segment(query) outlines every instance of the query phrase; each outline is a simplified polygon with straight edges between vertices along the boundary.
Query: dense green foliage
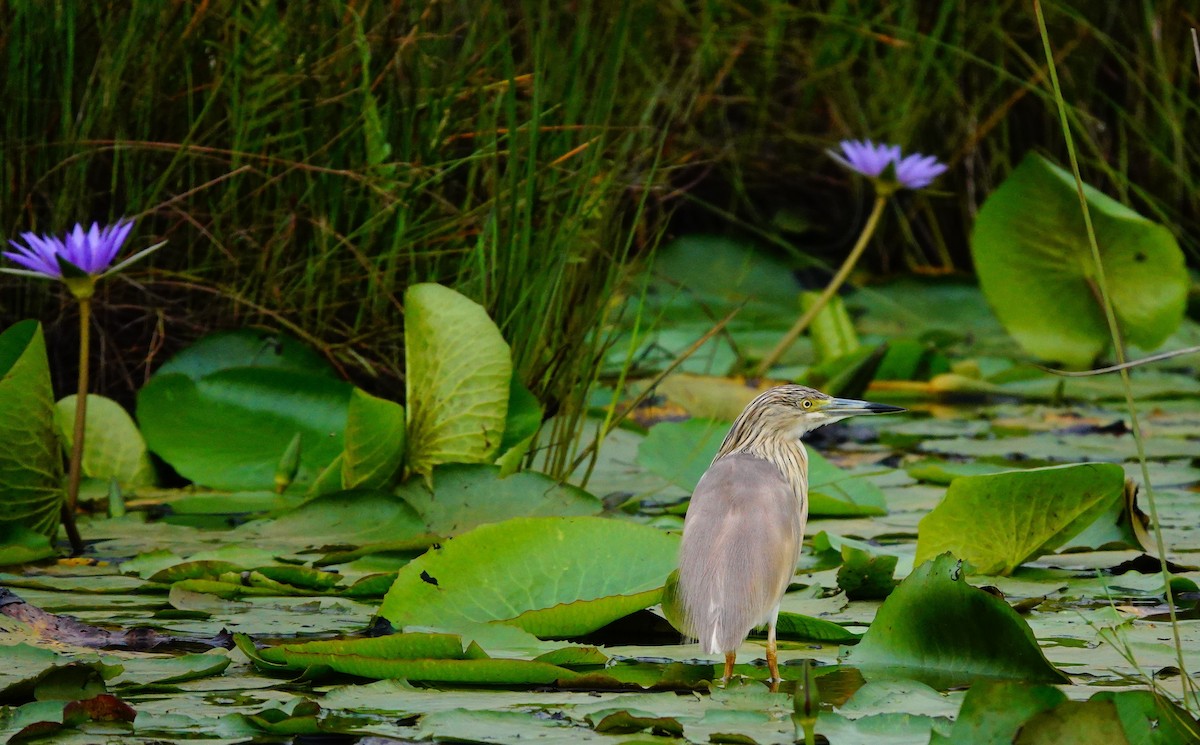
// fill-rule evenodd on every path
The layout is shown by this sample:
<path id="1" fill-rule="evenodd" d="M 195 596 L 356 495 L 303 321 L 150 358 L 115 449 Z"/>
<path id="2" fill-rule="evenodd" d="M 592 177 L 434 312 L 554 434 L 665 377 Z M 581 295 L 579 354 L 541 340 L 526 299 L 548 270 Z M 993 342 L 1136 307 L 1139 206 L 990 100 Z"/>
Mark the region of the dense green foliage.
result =
<path id="1" fill-rule="evenodd" d="M 513 346 L 516 366 L 529 389 L 554 408 L 578 409 L 580 385 L 593 377 L 613 293 L 623 287 L 628 265 L 655 245 L 665 215 L 674 211 L 680 231 L 733 223 L 788 251 L 835 260 L 848 243 L 860 204 L 830 182 L 843 179 L 822 153 L 840 137 L 871 136 L 940 155 L 952 168 L 938 186 L 955 197 L 916 196 L 897 203 L 886 217 L 886 262 L 913 267 L 967 267 L 966 237 L 977 206 L 1030 148 L 1063 156 L 1028 4 L 816 3 L 689 4 L 644 2 L 387 4 L 383 3 L 55 3 L 18 0 L 0 5 L 0 86 L 5 101 L 0 159 L 0 232 L 60 229 L 75 220 L 139 215 L 138 246 L 163 236 L 172 242 L 135 281 L 103 286 L 96 313 L 105 344 L 100 390 L 126 403 L 159 359 L 209 330 L 258 322 L 298 334 L 376 393 L 399 390 L 402 373 L 399 297 L 412 281 L 442 281 L 483 303 Z M 1077 0 L 1046 7 L 1088 182 L 1173 229 L 1191 251 L 1197 216 L 1197 117 L 1187 3 L 1100 4 Z M 29 315 L 52 316 L 47 288 L 3 280 L 0 326 Z M 51 351 L 72 348 L 68 318 L 48 326 Z"/>

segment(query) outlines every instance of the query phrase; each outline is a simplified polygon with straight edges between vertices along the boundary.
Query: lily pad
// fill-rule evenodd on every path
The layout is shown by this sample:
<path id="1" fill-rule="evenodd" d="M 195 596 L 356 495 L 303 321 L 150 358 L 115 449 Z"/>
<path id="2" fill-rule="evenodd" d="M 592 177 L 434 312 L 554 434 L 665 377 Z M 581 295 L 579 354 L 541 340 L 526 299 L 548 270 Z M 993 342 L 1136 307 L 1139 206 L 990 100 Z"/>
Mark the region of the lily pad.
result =
<path id="1" fill-rule="evenodd" d="M 114 479 L 119 485 L 128 487 L 149 486 L 155 484 L 155 474 L 141 433 L 130 416 L 120 404 L 108 398 L 94 394 L 88 394 L 82 467 L 85 477 L 107 481 Z M 69 453 L 73 443 L 74 418 L 76 414 L 77 395 L 70 395 L 56 403 L 57 422 L 65 450 Z"/>
<path id="2" fill-rule="evenodd" d="M 950 745 L 954 743 L 970 743 L 974 745 L 1010 745 L 1023 724 L 1039 712 L 1050 710 L 1067 699 L 1065 694 L 1053 686 L 1042 684 L 1034 685 L 1012 681 L 983 680 L 973 684 L 964 699 L 951 733 L 947 735 L 934 734 L 929 745 Z"/>
<path id="3" fill-rule="evenodd" d="M 341 461 L 341 480 L 343 488 L 383 488 L 391 484 L 403 462 L 405 443 L 405 409 L 395 402 L 375 397 L 355 387 L 349 399 L 345 437 L 345 447 Z"/>
<path id="4" fill-rule="evenodd" d="M 1123 506 L 1125 478 L 1124 470 L 1117 464 L 1089 463 L 957 478 L 951 482 L 944 501 L 920 521 L 916 557 L 918 564 L 947 550 L 970 563 L 975 573 L 1008 575 L 1023 562 L 1057 549 L 1107 513 L 1119 513 Z"/>
<path id="5" fill-rule="evenodd" d="M 52 537 L 58 528 L 60 507 L 64 498 L 62 457 L 55 422 L 55 411 L 45 344 L 40 323 L 30 320 L 16 323 L 0 334 L 0 411 L 5 412 L 0 418 L 0 523 L 13 523 L 27 527 L 41 534 Z"/>
<path id="6" fill-rule="evenodd" d="M 329 364 L 307 345 L 286 334 L 265 329 L 244 328 L 215 332 L 207 335 L 173 356 L 156 371 L 157 375 L 180 373 L 198 381 L 210 374 L 221 370 L 250 367 L 289 371 L 337 379 L 336 373 Z"/>
<path id="7" fill-rule="evenodd" d="M 414 472 L 429 476 L 435 465 L 446 463 L 490 463 L 499 453 L 506 421 L 512 369 L 509 347 L 483 307 L 448 287 L 427 283 L 410 286 L 405 293 L 405 337 L 408 467 Z"/>
<path id="8" fill-rule="evenodd" d="M 658 602 L 666 576 L 674 569 L 678 550 L 677 538 L 650 527 L 609 519 L 586 517 L 553 517 L 545 518 L 520 518 L 480 527 L 444 543 L 403 567 L 378 612 L 398 629 L 413 626 L 452 628 L 456 622 L 477 623 L 505 621 L 539 636 L 569 637 L 591 632 L 616 619 Z"/>
<path id="9" fill-rule="evenodd" d="M 335 379 L 294 370 L 244 367 L 215 371 L 197 380 L 181 373 L 157 374 L 138 394 L 137 415 L 148 446 L 181 474 L 197 484 L 219 489 L 275 489 L 277 467 L 298 432 L 301 438 L 300 465 L 292 484 L 302 491 L 342 450 L 351 385 Z"/>
<path id="10" fill-rule="evenodd" d="M 962 563 L 949 554 L 943 554 L 917 567 L 886 599 L 859 644 L 842 655 L 843 663 L 861 668 L 870 680 L 873 674 L 882 677 L 911 677 L 941 687 L 966 684 L 981 678 L 1020 680 L 1036 683 L 1067 683 L 1069 679 L 1047 661 L 1027 623 L 1002 599 L 965 583 Z"/>
<path id="11" fill-rule="evenodd" d="M 1032 152 L 985 201 L 976 220 L 971 242 L 972 254 L 982 289 L 1003 325 L 1026 350 L 1044 359 L 1079 368 L 1088 366 L 1110 346 L 1111 337 L 1099 299 L 1097 274 L 1072 175 Z M 1083 186 L 1099 247 L 1111 300 L 1123 337 L 1146 350 L 1156 348 L 1177 328 L 1183 316 L 1189 283 L 1183 255 L 1171 232 L 1091 187 Z"/>
<path id="12" fill-rule="evenodd" d="M 517 517 L 592 515 L 599 513 L 603 507 L 598 499 L 582 489 L 555 480 L 541 473 L 528 471 L 501 477 L 502 469 L 497 466 L 477 464 L 451 464 L 434 469 L 433 490 L 424 481 L 413 479 L 399 487 L 395 493 L 420 513 L 429 532 L 445 536 L 456 535 L 483 524 L 499 522 Z"/>

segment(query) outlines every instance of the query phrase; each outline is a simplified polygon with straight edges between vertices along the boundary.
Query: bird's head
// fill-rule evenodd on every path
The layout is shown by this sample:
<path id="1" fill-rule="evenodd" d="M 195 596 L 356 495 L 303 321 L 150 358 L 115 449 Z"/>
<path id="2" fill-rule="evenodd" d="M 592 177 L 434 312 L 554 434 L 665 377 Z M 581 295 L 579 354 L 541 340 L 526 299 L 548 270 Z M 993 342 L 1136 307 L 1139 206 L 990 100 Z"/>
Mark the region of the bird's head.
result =
<path id="1" fill-rule="evenodd" d="M 761 394 L 748 405 L 739 419 L 748 418 L 759 427 L 766 427 L 788 438 L 797 438 L 817 428 L 852 416 L 902 412 L 904 408 L 860 400 L 833 397 L 809 387 L 794 384 L 774 387 Z"/>

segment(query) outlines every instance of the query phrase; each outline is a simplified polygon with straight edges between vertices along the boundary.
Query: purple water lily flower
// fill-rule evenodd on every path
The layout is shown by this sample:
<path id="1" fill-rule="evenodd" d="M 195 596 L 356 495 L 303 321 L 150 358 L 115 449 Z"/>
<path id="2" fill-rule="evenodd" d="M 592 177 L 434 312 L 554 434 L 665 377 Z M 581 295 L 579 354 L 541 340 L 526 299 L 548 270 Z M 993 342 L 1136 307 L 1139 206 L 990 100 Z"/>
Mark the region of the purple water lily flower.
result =
<path id="1" fill-rule="evenodd" d="M 846 140 L 841 142 L 840 146 L 845 157 L 830 151 L 830 156 L 846 167 L 868 177 L 873 178 L 879 177 L 887 166 L 899 159 L 901 151 L 898 145 L 876 144 L 869 140 L 862 141 Z"/>
<path id="2" fill-rule="evenodd" d="M 79 223 L 64 238 L 48 235 L 39 236 L 31 232 L 21 233 L 24 245 L 12 240 L 8 241 L 17 251 L 2 253 L 5 257 L 33 272 L 51 278 L 60 279 L 64 276 L 58 259 L 66 261 L 86 274 L 94 276 L 103 274 L 111 265 L 133 227 L 133 220 L 120 220 L 113 224 L 102 228 L 95 222 L 87 230 Z"/>
<path id="3" fill-rule="evenodd" d="M 874 180 L 881 186 L 896 188 L 920 189 L 925 187 L 948 168 L 934 157 L 921 154 L 913 154 L 903 158 L 899 145 L 876 144 L 869 140 L 860 141 L 846 140 L 840 143 L 841 154 L 829 150 L 829 155 L 844 166 Z"/>
<path id="4" fill-rule="evenodd" d="M 902 187 L 915 190 L 926 187 L 938 176 L 947 170 L 947 166 L 941 163 L 933 156 L 928 156 L 917 153 L 910 155 L 898 161 L 895 168 L 897 181 Z"/>

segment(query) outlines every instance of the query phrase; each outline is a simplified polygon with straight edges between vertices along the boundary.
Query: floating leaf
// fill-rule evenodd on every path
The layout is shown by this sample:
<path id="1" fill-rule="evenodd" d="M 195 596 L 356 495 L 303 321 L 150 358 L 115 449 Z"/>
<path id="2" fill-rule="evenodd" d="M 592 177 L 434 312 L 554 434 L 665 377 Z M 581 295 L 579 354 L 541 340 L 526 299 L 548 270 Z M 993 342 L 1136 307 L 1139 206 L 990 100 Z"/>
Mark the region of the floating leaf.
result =
<path id="1" fill-rule="evenodd" d="M 62 458 L 55 421 L 55 412 L 45 345 L 41 327 L 36 321 L 28 320 L 13 325 L 0 335 L 0 430 L 0 524 L 11 523 L 25 526 L 45 536 L 53 537 L 58 527 L 60 508 L 64 498 Z"/>
<path id="2" fill-rule="evenodd" d="M 1009 467 L 983 462 L 975 461 L 961 462 L 949 461 L 936 458 L 925 458 L 918 461 L 907 464 L 904 467 L 909 476 L 919 481 L 942 485 L 949 485 L 954 479 L 964 476 L 986 475 L 1011 470 Z"/>
<path id="3" fill-rule="evenodd" d="M 947 550 L 970 563 L 975 573 L 1007 575 L 1024 562 L 1058 548 L 1104 515 L 1122 509 L 1125 479 L 1124 470 L 1116 464 L 1089 463 L 962 477 L 952 481 L 942 502 L 920 521 L 915 562 L 921 563 Z"/>
<path id="4" fill-rule="evenodd" d="M 410 286 L 405 293 L 405 328 L 406 390 L 408 446 L 407 460 L 410 470 L 427 476 L 435 465 L 446 463 L 490 463 L 499 452 L 506 418 L 512 371 L 509 347 L 483 307 L 445 286 L 427 283 Z"/>
<path id="5" fill-rule="evenodd" d="M 670 717 L 660 717 L 639 713 L 633 713 L 624 709 L 616 711 L 602 712 L 586 716 L 586 721 L 593 725 L 594 730 L 599 733 L 619 735 L 628 734 L 649 730 L 651 734 L 678 738 L 683 736 L 683 727 L 677 719 Z"/>
<path id="6" fill-rule="evenodd" d="M 88 394 L 87 402 L 82 470 L 86 477 L 107 481 L 114 478 L 121 486 L 135 487 L 154 485 L 155 474 L 141 433 L 130 416 L 120 404 L 108 398 L 94 394 Z M 67 453 L 72 448 L 77 395 L 70 395 L 56 403 L 57 423 Z"/>
<path id="7" fill-rule="evenodd" d="M 395 402 L 375 397 L 355 387 L 350 396 L 345 434 L 345 448 L 341 461 L 342 488 L 383 488 L 390 485 L 403 462 L 405 442 L 405 409 Z"/>
<path id="8" fill-rule="evenodd" d="M 976 219 L 971 242 L 972 255 L 982 289 L 1005 328 L 1030 353 L 1074 367 L 1087 367 L 1110 346 L 1110 334 L 1099 299 L 1096 271 L 1080 208 L 1074 176 L 1032 152 L 985 201 Z M 1085 184 L 1084 188 L 1111 298 L 1124 339 L 1144 349 L 1156 348 L 1178 327 L 1183 315 L 1189 283 L 1183 255 L 1170 231 Z"/>
<path id="9" fill-rule="evenodd" d="M 937 687 L 960 685 L 982 678 L 1021 680 L 1038 683 L 1066 683 L 1070 680 L 1047 661 L 1026 622 L 1002 600 L 965 582 L 962 564 L 947 553 L 917 567 L 886 599 L 859 644 L 842 655 L 842 662 L 870 671 L 926 681 Z"/>
<path id="10" fill-rule="evenodd" d="M 650 527 L 615 520 L 589 517 L 521 518 L 480 527 L 444 543 L 403 567 L 378 612 L 396 627 L 422 626 L 453 627 L 456 622 L 481 623 L 504 620 L 539 636 L 567 637 L 585 634 L 634 611 L 658 602 L 662 584 L 675 566 L 678 548 L 677 538 Z"/>
<path id="11" fill-rule="evenodd" d="M 397 489 L 397 494 L 420 513 L 429 531 L 439 535 L 456 535 L 483 524 L 499 522 L 516 517 L 595 515 L 603 509 L 600 501 L 582 489 L 555 480 L 541 473 L 526 471 L 501 478 L 501 468 L 488 465 L 451 464 L 434 469 L 433 489 L 420 480 L 410 480 Z"/>
<path id="12" fill-rule="evenodd" d="M 221 489 L 274 489 L 276 469 L 297 432 L 301 435 L 300 464 L 293 487 L 305 488 L 342 450 L 351 385 L 325 376 L 290 370 L 259 368 L 232 368 L 213 372 L 198 380 L 180 373 L 158 374 L 138 393 L 137 414 L 148 446 L 185 477 L 201 485 Z"/>
<path id="13" fill-rule="evenodd" d="M 220 674 L 229 666 L 230 660 L 224 649 L 206 653 L 185 654 L 178 656 L 139 656 L 121 659 L 122 673 L 112 680 L 112 685 L 117 687 L 136 685 L 167 685 L 180 683 Z"/>
<path id="14" fill-rule="evenodd" d="M 808 451 L 809 471 L 809 516 L 832 517 L 875 516 L 888 514 L 883 491 L 864 477 L 850 473 L 834 465 L 810 447 Z"/>

